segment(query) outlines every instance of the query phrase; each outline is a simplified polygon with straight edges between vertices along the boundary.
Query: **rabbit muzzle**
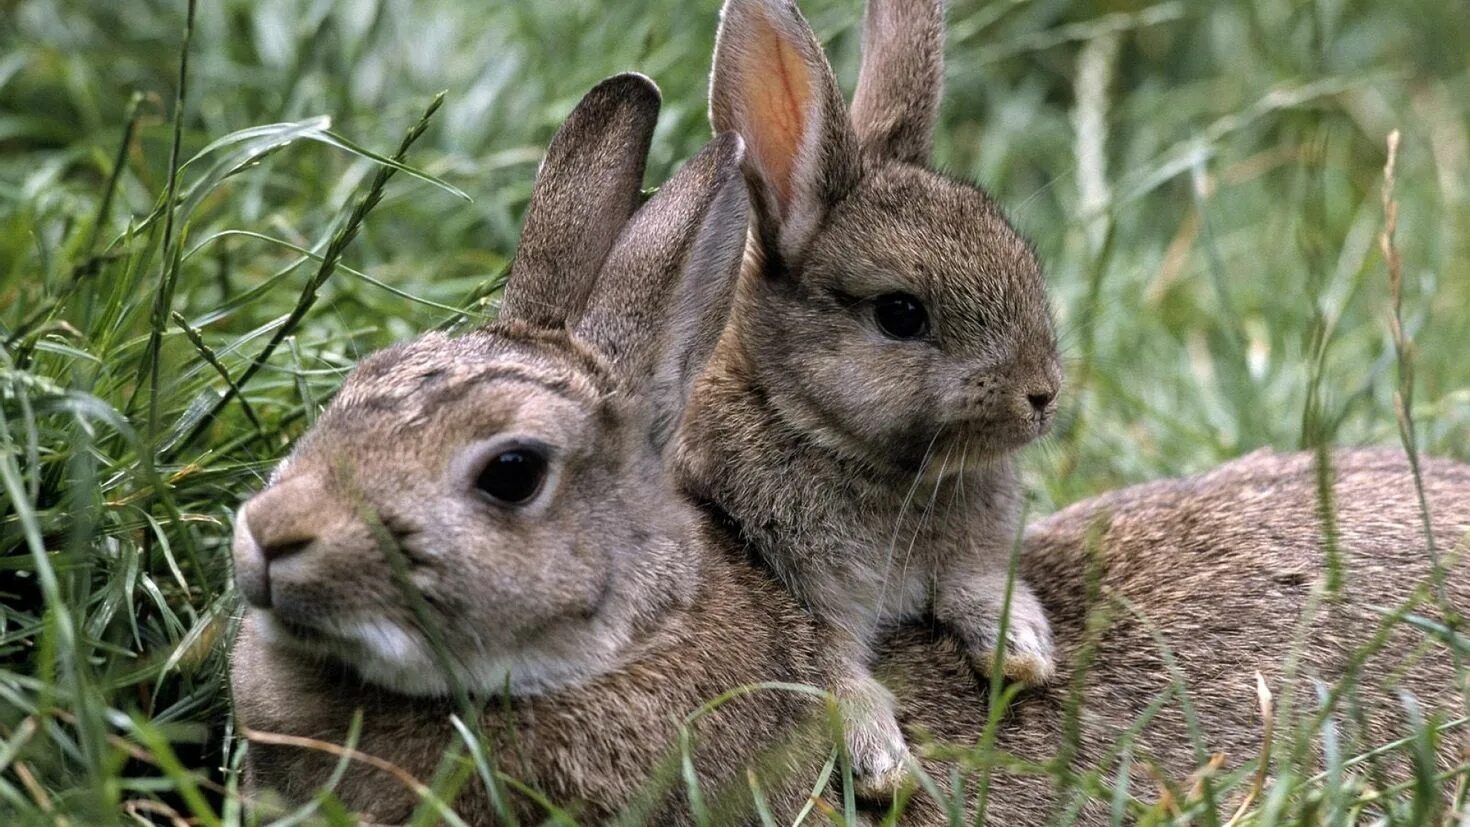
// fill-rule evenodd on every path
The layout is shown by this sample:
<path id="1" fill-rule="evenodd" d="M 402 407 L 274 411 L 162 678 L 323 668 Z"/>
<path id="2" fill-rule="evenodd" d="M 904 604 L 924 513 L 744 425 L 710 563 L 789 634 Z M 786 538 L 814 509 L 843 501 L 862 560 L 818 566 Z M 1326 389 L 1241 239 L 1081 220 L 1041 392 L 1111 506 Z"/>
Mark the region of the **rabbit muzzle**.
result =
<path id="1" fill-rule="evenodd" d="M 986 371 L 972 376 L 968 382 L 957 387 L 955 395 L 944 405 L 951 410 L 940 433 L 948 432 L 948 438 L 965 444 L 979 459 L 1016 450 L 1047 433 L 1053 425 L 1057 408 L 1061 382 L 1060 370 L 1053 363 L 1033 366 L 1018 366 L 1006 371 Z"/>
<path id="2" fill-rule="evenodd" d="M 281 590 L 272 588 L 272 574 L 289 568 L 292 581 L 311 577 L 322 555 L 322 546 L 338 543 L 356 521 L 326 493 L 325 486 L 313 475 L 300 475 L 281 479 L 245 503 L 237 512 L 232 547 L 236 584 L 248 604 L 259 609 L 277 609 Z"/>

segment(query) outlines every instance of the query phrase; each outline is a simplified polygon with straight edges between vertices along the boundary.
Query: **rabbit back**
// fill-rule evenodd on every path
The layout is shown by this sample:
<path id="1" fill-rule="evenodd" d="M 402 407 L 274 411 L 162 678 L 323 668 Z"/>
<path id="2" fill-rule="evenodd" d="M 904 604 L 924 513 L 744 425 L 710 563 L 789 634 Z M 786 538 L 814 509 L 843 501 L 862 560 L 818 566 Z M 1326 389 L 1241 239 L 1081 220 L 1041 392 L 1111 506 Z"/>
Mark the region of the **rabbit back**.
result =
<path id="1" fill-rule="evenodd" d="M 1021 565 L 1054 623 L 1061 671 L 1053 687 L 1023 692 L 999 726 L 995 747 L 1027 761 L 1044 761 L 1072 750 L 1072 769 L 1116 777 L 1118 748 L 1125 732 L 1151 715 L 1133 739 L 1133 758 L 1152 761 L 1182 789 L 1215 752 L 1225 755 L 1220 775 L 1249 765 L 1262 752 L 1262 722 L 1254 674 L 1260 671 L 1279 711 L 1289 694 L 1299 716 L 1309 718 L 1319 708 L 1316 684 L 1345 693 L 1332 717 L 1345 758 L 1413 734 L 1401 690 L 1444 722 L 1464 715 L 1451 652 L 1419 630 L 1400 622 L 1376 642 L 1387 612 L 1412 601 L 1416 614 L 1439 617 L 1430 596 L 1431 567 L 1408 463 L 1400 450 L 1342 450 L 1331 458 L 1343 590 L 1336 602 L 1319 593 L 1328 578 L 1314 460 L 1310 454 L 1253 453 L 1200 476 L 1134 486 L 1081 502 L 1028 527 Z M 987 717 L 955 643 L 921 626 L 909 626 L 887 639 L 878 672 L 896 689 L 904 723 L 949 744 L 975 744 Z M 1470 465 L 1444 460 L 1425 460 L 1423 472 L 1450 604 L 1470 608 L 1470 570 L 1466 542 L 1470 526 Z M 990 781 L 989 820 L 998 824 L 1045 823 L 1069 802 L 1058 798 L 1054 777 L 997 772 Z M 1407 778 L 1411 764 L 1401 751 L 1379 761 L 1376 770 L 1391 782 Z M 1440 770 L 1456 766 L 1464 736 L 1450 731 L 1440 743 Z M 912 810 L 912 824 L 946 823 L 933 801 L 919 797 Z M 1108 806 L 1094 802 L 1081 814 L 1081 824 L 1109 824 Z M 1134 766 L 1135 794 L 1149 801 L 1156 788 Z M 1278 719 L 1275 752 L 1280 762 L 1293 737 Z M 1071 692 L 1080 685 L 1075 741 L 1068 734 Z M 948 766 L 930 761 L 926 767 L 939 785 L 948 787 Z M 1220 803 L 1225 815 L 1237 805 L 1243 785 Z M 1186 699 L 1204 740 L 1192 738 Z M 1312 733 L 1316 760 L 1322 761 L 1320 733 Z"/>

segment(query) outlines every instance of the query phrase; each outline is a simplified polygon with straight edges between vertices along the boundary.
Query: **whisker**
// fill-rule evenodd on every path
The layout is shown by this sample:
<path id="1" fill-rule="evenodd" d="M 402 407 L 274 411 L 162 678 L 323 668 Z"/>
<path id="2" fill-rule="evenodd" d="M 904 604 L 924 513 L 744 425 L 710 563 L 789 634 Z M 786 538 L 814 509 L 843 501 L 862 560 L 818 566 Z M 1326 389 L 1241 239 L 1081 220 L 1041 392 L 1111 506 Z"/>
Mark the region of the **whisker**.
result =
<path id="1" fill-rule="evenodd" d="M 886 596 L 886 589 L 897 543 L 897 539 L 903 523 L 903 519 L 928 466 L 935 443 L 944 430 L 942 424 L 937 430 L 926 448 L 913 481 L 896 518 L 893 533 L 890 539 L 890 546 L 883 570 L 882 584 L 878 598 L 878 607 L 882 606 Z"/>
<path id="2" fill-rule="evenodd" d="M 931 490 L 931 496 L 914 530 L 902 565 L 900 569 L 900 583 L 905 580 L 908 563 L 912 559 L 912 554 L 921 533 L 934 508 L 940 486 L 936 483 Z M 948 470 L 948 462 L 953 450 L 953 445 L 949 445 L 944 458 L 941 462 L 940 472 L 938 479 L 943 480 Z"/>

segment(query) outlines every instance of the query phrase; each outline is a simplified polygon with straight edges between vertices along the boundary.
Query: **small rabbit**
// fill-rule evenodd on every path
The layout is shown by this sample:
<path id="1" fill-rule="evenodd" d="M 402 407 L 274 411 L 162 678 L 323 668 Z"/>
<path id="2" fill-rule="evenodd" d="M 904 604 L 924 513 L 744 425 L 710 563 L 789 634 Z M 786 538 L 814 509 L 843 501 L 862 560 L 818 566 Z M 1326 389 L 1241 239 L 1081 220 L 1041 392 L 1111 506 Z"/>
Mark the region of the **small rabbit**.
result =
<path id="1" fill-rule="evenodd" d="M 675 492 L 660 453 L 676 412 L 722 327 L 744 243 L 747 203 L 739 170 L 742 142 L 731 133 L 716 138 L 639 209 L 639 186 L 659 104 L 657 89 L 641 75 L 606 80 L 585 97 L 552 141 L 538 177 L 498 321 L 458 338 L 435 333 L 365 358 L 265 489 L 239 509 L 233 547 L 236 581 L 250 608 L 231 658 L 236 717 L 247 729 L 335 741 L 343 738 L 355 706 L 368 714 L 360 746 L 428 781 L 455 737 L 448 718 L 457 695 L 506 697 L 487 706 L 483 722 L 509 768 L 559 801 L 580 798 L 599 820 L 639 800 L 678 744 L 678 719 L 726 691 L 763 680 L 811 685 L 811 633 L 802 611 L 760 573 L 743 566 Z M 788 816 L 806 799 L 822 763 L 801 745 L 821 715 L 808 693 L 769 692 L 729 702 L 699 722 L 694 732 L 722 746 L 714 753 L 695 744 L 693 762 L 711 801 L 731 782 L 749 808 L 746 767 L 764 761 L 771 805 Z M 248 753 L 247 787 L 305 799 L 330 776 L 332 757 L 259 742 Z M 375 820 L 405 820 L 417 802 L 412 792 L 358 766 L 338 790 L 347 802 Z M 687 820 L 689 809 L 674 792 L 643 803 L 661 822 Z M 495 821 L 485 789 L 459 803 L 476 824 Z"/>
<path id="2" fill-rule="evenodd" d="M 1033 252 L 984 191 L 926 169 L 942 76 L 943 4 L 938 0 L 872 0 L 868 6 L 860 77 L 850 117 L 820 45 L 791 0 L 726 0 L 715 48 L 709 110 L 715 131 L 736 131 L 747 143 L 744 167 L 753 202 L 753 227 L 732 318 L 689 405 L 675 461 L 691 494 L 729 517 L 756 553 L 818 619 L 827 684 L 848 708 L 847 745 L 861 794 L 882 799 L 901 782 L 907 750 L 887 692 L 868 670 L 883 629 L 930 613 L 957 634 L 974 668 L 987 674 L 1001 645 L 1005 676 L 1032 685 L 1044 684 L 1054 672 L 1052 635 L 1043 608 L 1023 579 L 1013 583 L 1004 642 L 1000 638 L 1008 590 L 1008 560 L 1018 537 L 1018 489 L 1011 457 L 1051 427 L 1061 375 L 1043 279 Z"/>

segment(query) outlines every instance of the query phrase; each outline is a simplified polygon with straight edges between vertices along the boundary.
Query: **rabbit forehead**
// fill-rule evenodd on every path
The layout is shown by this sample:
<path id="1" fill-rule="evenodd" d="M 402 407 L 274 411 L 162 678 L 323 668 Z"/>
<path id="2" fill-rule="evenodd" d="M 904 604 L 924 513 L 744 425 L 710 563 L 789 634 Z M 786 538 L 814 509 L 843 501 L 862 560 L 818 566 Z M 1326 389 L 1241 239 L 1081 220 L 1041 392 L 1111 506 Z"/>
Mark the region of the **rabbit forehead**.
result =
<path id="1" fill-rule="evenodd" d="M 979 337 L 989 331 L 1031 328 L 1028 332 L 1050 336 L 1050 321 L 1043 278 L 1034 252 L 987 194 L 974 185 L 907 164 L 877 164 L 848 198 L 834 207 L 805 264 L 811 275 L 860 298 L 893 291 L 912 292 L 928 303 L 937 323 L 953 337 Z"/>
<path id="2" fill-rule="evenodd" d="M 432 453 L 450 453 L 466 443 L 510 431 L 543 439 L 570 453 L 580 453 L 599 437 L 591 431 L 611 414 L 607 382 L 596 365 L 534 337 L 527 339 L 479 333 L 453 338 L 436 333 L 363 359 L 296 453 L 293 464 L 320 450 L 340 451 L 351 445 L 361 454 L 377 456 L 390 446 L 408 445 L 417 459 Z"/>
<path id="3" fill-rule="evenodd" d="M 614 388 L 609 369 L 597 355 L 581 345 L 564 330 L 545 330 L 510 322 L 500 322 L 455 337 L 436 332 L 374 353 L 363 359 L 338 393 L 351 402 L 371 404 L 378 399 L 395 402 L 415 397 L 426 400 L 436 392 L 442 394 L 491 381 L 498 375 L 513 375 L 575 390 L 591 402 Z"/>

